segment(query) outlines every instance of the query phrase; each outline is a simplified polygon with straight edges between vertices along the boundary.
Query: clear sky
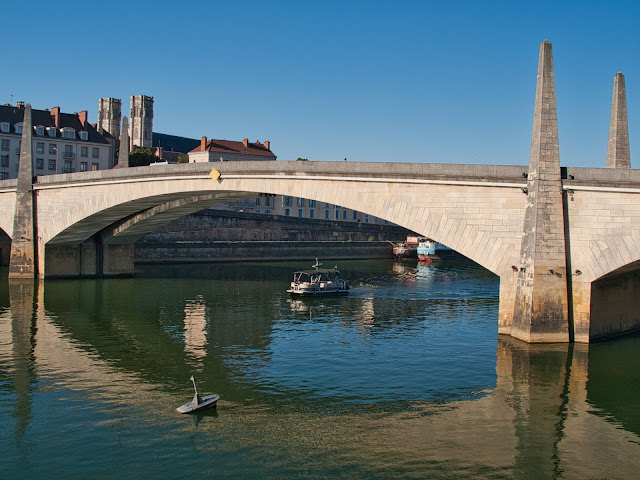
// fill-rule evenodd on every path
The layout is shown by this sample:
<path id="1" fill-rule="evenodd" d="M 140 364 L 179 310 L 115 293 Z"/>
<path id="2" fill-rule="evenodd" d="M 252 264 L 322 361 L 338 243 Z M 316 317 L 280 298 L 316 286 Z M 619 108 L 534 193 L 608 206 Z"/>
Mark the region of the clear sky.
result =
<path id="1" fill-rule="evenodd" d="M 2 2 L 2 66 L 0 72 L 0 103 L 24 101 L 39 109 L 60 106 L 63 112 L 88 110 L 91 123 L 96 121 L 99 97 L 122 98 L 124 114 L 128 114 L 130 95 L 142 94 L 154 96 L 154 131 L 195 138 L 267 140 L 280 161 L 296 159 L 449 163 L 528 164 L 539 46 L 546 39 L 553 43 L 561 162 L 563 166 L 604 167 L 614 76 L 620 70 L 626 78 L 632 168 L 640 168 L 640 1 L 507 1 L 503 2 L 459 1 L 205 1 L 161 1 L 57 2 L 11 0 Z"/>

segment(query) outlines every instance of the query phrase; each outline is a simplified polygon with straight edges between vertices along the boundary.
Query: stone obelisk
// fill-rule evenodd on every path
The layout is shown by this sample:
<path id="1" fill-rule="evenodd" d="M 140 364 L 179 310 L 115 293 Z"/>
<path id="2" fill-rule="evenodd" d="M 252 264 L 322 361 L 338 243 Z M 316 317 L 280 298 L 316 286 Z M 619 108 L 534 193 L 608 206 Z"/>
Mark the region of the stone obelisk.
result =
<path id="1" fill-rule="evenodd" d="M 626 100 L 626 92 L 624 75 L 619 72 L 614 77 L 614 82 L 611 111 L 606 164 L 606 168 L 614 168 L 631 169 L 628 123 Z"/>
<path id="2" fill-rule="evenodd" d="M 545 40 L 541 45 L 540 50 L 527 190 L 527 203 L 525 208 L 520 268 L 518 278 L 512 332 L 512 336 L 528 342 L 569 342 L 568 303 L 562 186 L 559 153 L 554 71 L 551 43 Z"/>
<path id="3" fill-rule="evenodd" d="M 122 125 L 120 139 L 120 143 L 118 159 L 117 168 L 124 168 L 129 166 L 129 145 L 128 124 L 128 120 L 127 116 L 123 116 L 122 121 Z"/>
<path id="4" fill-rule="evenodd" d="M 26 104 L 24 112 L 23 123 L 16 195 L 13 232 L 10 257 L 9 278 L 36 278 L 36 252 L 34 242 L 35 237 L 34 226 L 34 203 L 32 149 L 32 123 L 31 104 Z"/>

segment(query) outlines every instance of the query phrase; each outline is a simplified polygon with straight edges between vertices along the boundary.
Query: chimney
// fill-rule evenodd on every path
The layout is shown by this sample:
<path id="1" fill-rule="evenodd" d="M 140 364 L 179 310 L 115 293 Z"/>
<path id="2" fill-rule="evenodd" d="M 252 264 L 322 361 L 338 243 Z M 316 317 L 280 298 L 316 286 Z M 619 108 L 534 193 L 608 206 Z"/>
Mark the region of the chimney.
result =
<path id="1" fill-rule="evenodd" d="M 243 139 L 242 143 L 243 143 L 246 149 L 248 146 L 248 138 L 244 138 L 246 139 Z"/>
<path id="2" fill-rule="evenodd" d="M 206 150 L 207 138 L 208 137 L 204 136 L 200 138 L 202 139 L 201 140 L 200 149 L 202 151 Z"/>
<path id="3" fill-rule="evenodd" d="M 54 119 L 54 123 L 57 129 L 58 128 L 60 127 L 60 108 L 61 107 L 57 106 L 51 108 L 50 114 Z"/>
<path id="4" fill-rule="evenodd" d="M 80 123 L 82 124 L 83 128 L 86 128 L 87 118 L 88 120 L 88 114 L 87 110 L 83 110 L 85 111 L 81 111 L 78 116 L 79 118 Z"/>
<path id="5" fill-rule="evenodd" d="M 17 108 L 24 110 L 25 106 L 25 105 L 24 101 L 17 101 L 16 104 Z"/>
<path id="6" fill-rule="evenodd" d="M 264 142 L 264 146 L 265 146 L 267 150 L 270 150 L 270 140 L 269 142 L 268 140 Z"/>

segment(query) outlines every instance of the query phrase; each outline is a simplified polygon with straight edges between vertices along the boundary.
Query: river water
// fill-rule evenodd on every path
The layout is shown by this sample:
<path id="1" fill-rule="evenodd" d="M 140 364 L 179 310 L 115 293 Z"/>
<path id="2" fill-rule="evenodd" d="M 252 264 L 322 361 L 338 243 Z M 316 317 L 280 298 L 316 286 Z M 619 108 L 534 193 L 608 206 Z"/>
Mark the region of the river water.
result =
<path id="1" fill-rule="evenodd" d="M 475 264 L 459 261 L 421 267 L 414 263 L 374 260 L 340 262 L 340 269 L 353 287 L 348 297 L 302 300 L 289 298 L 285 291 L 293 270 L 310 267 L 310 262 L 293 262 L 140 267 L 132 279 L 80 280 L 48 280 L 43 283 L 8 282 L 6 268 L 0 275 L 0 477 L 13 478 L 230 478 L 638 478 L 640 448 L 640 336 L 591 345 L 529 345 L 497 335 L 499 280 Z M 217 409 L 191 415 L 177 415 L 175 408 L 193 397 L 190 375 L 195 376 L 200 394 L 221 394 Z"/>

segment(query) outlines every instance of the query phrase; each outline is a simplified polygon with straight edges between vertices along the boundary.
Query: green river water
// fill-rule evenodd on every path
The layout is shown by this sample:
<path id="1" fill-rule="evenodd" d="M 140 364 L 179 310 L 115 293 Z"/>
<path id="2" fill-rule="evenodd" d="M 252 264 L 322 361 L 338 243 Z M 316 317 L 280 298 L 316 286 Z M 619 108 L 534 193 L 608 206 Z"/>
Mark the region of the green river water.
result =
<path id="1" fill-rule="evenodd" d="M 309 267 L 312 262 L 288 262 L 137 267 L 134 279 L 48 280 L 42 283 L 8 282 L 6 268 L 0 271 L 0 478 L 312 478 L 640 478 L 640 336 L 633 336 L 591 345 L 529 345 L 497 335 L 499 280 L 475 264 L 459 261 L 422 267 L 414 263 L 375 260 L 339 262 L 339 268 L 353 288 L 347 297 L 300 300 L 285 294 L 293 270 Z M 192 398 L 191 374 L 195 376 L 201 394 L 216 393 L 221 396 L 217 409 L 183 416 L 174 409 Z"/>

